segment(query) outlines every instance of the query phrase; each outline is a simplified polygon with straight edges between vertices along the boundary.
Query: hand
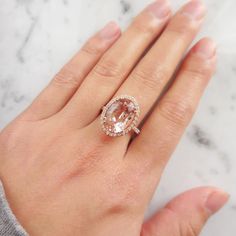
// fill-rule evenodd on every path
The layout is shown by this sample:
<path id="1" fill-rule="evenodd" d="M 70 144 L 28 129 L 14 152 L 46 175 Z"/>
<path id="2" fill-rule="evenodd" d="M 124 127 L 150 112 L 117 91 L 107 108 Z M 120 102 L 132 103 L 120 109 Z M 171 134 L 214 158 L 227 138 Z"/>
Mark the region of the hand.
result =
<path id="1" fill-rule="evenodd" d="M 212 187 L 203 187 L 186 192 L 174 199 L 148 221 L 143 224 L 144 213 L 170 156 L 179 141 L 195 110 L 202 94 L 215 69 L 216 59 L 216 50 L 214 42 L 207 38 L 200 40 L 187 54 L 177 72 L 174 80 L 170 81 L 184 54 L 196 35 L 203 20 L 205 8 L 198 0 L 192 1 L 183 7 L 172 18 L 170 7 L 162 0 L 158 0 L 138 15 L 128 29 L 121 35 L 119 27 L 114 23 L 109 24 L 89 40 L 77 54 L 62 69 L 29 107 L 0 133 L 0 177 L 3 183 L 9 203 L 15 215 L 30 235 L 64 235 L 103 236 L 107 235 L 126 236 L 181 236 L 198 235 L 206 220 L 227 202 L 228 195 L 220 190 Z M 101 109 L 111 98 L 124 94 L 130 95 L 136 98 L 140 106 L 141 113 L 139 123 L 143 122 L 141 134 L 135 137 L 130 133 L 124 136 L 115 138 L 106 135 L 101 129 L 99 116 Z"/>

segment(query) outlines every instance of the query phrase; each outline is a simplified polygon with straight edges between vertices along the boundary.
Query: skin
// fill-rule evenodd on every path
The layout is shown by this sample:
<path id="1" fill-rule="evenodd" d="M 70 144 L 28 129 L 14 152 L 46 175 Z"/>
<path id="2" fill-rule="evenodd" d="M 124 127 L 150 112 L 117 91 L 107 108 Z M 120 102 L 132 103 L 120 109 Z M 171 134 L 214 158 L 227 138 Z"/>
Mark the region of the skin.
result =
<path id="1" fill-rule="evenodd" d="M 208 82 L 215 71 L 216 59 L 216 50 L 214 42 L 208 38 L 203 38 L 184 56 L 201 26 L 206 9 L 200 2 L 195 0 L 188 3 L 172 16 L 170 8 L 164 1 L 158 0 L 142 11 L 122 35 L 119 28 L 113 21 L 93 36 L 71 60 L 52 80 L 31 105 L 0 133 L 0 177 L 3 183 L 10 206 L 19 221 L 30 235 L 65 235 L 102 236 L 107 235 L 126 236 L 195 236 L 199 234 L 207 219 L 224 205 L 228 198 L 228 194 L 214 187 L 202 187 L 188 191 L 178 196 L 165 206 L 146 222 L 144 222 L 144 213 L 159 182 L 163 170 L 189 122 Z M 117 138 L 106 136 L 101 129 L 99 122 L 99 116 L 101 109 L 111 98 L 123 94 L 127 94 L 135 97 L 140 105 L 142 127 L 140 135 L 133 137 L 133 133 Z"/>

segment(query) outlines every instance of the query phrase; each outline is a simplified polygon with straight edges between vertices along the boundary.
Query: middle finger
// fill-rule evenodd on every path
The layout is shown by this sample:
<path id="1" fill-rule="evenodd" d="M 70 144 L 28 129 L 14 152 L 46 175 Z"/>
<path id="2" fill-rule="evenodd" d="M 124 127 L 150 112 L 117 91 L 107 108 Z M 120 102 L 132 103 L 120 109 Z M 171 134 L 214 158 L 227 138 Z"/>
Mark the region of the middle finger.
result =
<path id="1" fill-rule="evenodd" d="M 195 37 L 202 23 L 205 12 L 205 6 L 198 0 L 193 0 L 188 3 L 179 10 L 170 22 L 163 34 L 130 75 L 117 92 L 116 96 L 127 94 L 136 98 L 140 106 L 141 113 L 140 114 L 140 122 L 146 116 L 160 95 L 175 71 L 185 52 Z"/>

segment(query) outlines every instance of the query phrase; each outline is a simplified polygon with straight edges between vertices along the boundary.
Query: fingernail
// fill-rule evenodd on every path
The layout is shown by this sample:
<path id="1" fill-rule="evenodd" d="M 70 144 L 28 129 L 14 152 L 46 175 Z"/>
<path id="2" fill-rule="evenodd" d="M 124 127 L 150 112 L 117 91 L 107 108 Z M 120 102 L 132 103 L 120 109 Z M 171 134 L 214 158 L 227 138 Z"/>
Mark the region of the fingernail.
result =
<path id="1" fill-rule="evenodd" d="M 99 33 L 100 37 L 108 39 L 112 38 L 117 35 L 120 31 L 120 29 L 118 25 L 114 22 L 112 22 L 114 21 L 110 22 L 106 25 L 105 26 Z"/>
<path id="2" fill-rule="evenodd" d="M 147 9 L 157 18 L 162 19 L 167 17 L 170 13 L 170 6 L 168 0 L 156 0 L 155 2 L 149 5 Z"/>
<path id="3" fill-rule="evenodd" d="M 206 209 L 212 214 L 216 213 L 217 211 L 225 205 L 229 198 L 229 194 L 221 190 L 217 190 L 210 194 L 207 199 L 205 205 Z"/>
<path id="4" fill-rule="evenodd" d="M 206 38 L 201 41 L 194 47 L 193 52 L 199 55 L 204 58 L 209 59 L 213 57 L 216 53 L 216 44 L 213 40 Z"/>
<path id="5" fill-rule="evenodd" d="M 199 0 L 191 0 L 188 4 L 184 6 L 182 10 L 184 12 L 182 13 L 186 15 L 190 18 L 194 20 L 198 20 L 202 19 L 205 14 L 206 10 L 206 9 L 203 3 Z"/>

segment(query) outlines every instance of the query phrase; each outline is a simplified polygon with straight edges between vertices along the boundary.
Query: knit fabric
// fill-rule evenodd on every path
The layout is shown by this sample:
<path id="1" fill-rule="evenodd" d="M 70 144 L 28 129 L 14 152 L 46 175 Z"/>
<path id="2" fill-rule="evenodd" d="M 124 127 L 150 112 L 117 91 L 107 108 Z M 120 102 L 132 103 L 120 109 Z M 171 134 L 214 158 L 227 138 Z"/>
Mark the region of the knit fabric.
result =
<path id="1" fill-rule="evenodd" d="M 19 223 L 11 210 L 7 201 L 2 183 L 0 182 L 0 236 L 28 236 L 28 235 L 21 225 Z"/>

